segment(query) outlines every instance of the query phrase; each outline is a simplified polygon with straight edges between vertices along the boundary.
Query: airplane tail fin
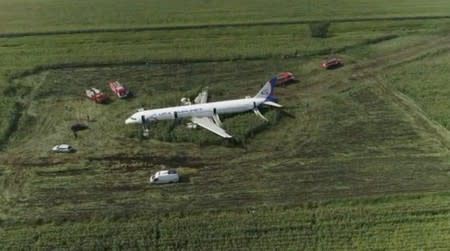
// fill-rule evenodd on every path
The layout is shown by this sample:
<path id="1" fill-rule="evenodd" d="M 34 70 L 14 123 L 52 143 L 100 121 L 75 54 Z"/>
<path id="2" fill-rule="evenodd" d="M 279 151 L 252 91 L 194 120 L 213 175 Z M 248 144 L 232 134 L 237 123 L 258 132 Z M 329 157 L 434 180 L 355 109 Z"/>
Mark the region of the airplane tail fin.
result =
<path id="1" fill-rule="evenodd" d="M 266 82 L 259 92 L 256 94 L 255 98 L 263 98 L 270 101 L 276 101 L 277 99 L 274 95 L 274 90 L 276 85 L 277 79 L 277 77 L 274 77 L 267 82 Z"/>

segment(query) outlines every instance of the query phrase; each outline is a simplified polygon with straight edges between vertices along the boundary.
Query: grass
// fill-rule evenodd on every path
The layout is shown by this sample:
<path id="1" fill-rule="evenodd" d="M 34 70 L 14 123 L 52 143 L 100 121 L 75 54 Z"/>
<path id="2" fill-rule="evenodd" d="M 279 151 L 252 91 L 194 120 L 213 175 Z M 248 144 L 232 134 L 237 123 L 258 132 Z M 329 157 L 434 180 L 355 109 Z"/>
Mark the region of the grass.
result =
<path id="1" fill-rule="evenodd" d="M 210 59 L 230 60 L 242 58 L 268 58 L 280 56 L 310 55 L 327 50 L 334 50 L 351 45 L 358 45 L 370 39 L 375 39 L 387 35 L 382 29 L 369 34 L 358 24 L 354 30 L 344 32 L 336 31 L 329 39 L 324 40 L 310 37 L 307 25 L 271 25 L 262 27 L 250 28 L 211 28 L 176 31 L 157 31 L 113 33 L 61 35 L 49 40 L 45 37 L 34 37 L 8 38 L 0 39 L 0 43 L 5 49 L 5 54 L 2 60 L 9 71 L 26 70 L 36 66 L 73 64 L 118 63 L 154 61 L 163 62 Z M 27 51 L 28 58 L 16 60 L 18 53 L 23 50 Z M 207 47 L 198 47 L 202 44 Z M 374 26 L 374 30 L 380 27 Z"/>
<path id="2" fill-rule="evenodd" d="M 206 4 L 173 0 L 162 3 L 154 1 L 137 0 L 132 4 L 124 0 L 116 1 L 114 5 L 110 5 L 108 0 L 97 0 L 93 2 L 48 0 L 44 1 L 19 0 L 13 3 L 3 0 L 0 3 L 0 24 L 0 32 L 17 32 L 40 31 L 69 30 L 92 28 L 110 28 L 137 27 L 157 25 L 173 25 L 200 24 L 292 20 L 342 19 L 352 17 L 352 18 L 413 16 L 431 16 L 448 15 L 449 9 L 446 0 L 438 0 L 431 2 L 425 2 L 421 0 L 405 0 L 392 2 L 386 0 L 374 2 L 367 0 L 356 1 L 348 0 L 340 1 L 337 6 L 333 0 L 323 0 L 319 1 L 305 0 L 294 2 L 287 1 L 280 3 L 266 0 L 262 1 L 243 1 L 232 0 L 225 3 L 217 0 L 210 1 Z M 28 6 L 24 10 L 23 6 Z M 93 6 L 102 6 L 99 8 Z"/>
<path id="3" fill-rule="evenodd" d="M 115 249 L 200 250 L 245 249 L 251 250 L 294 249 L 312 249 L 316 248 L 331 249 L 337 247 L 345 249 L 413 249 L 417 248 L 439 250 L 446 249 L 449 235 L 448 228 L 449 207 L 448 203 L 443 207 L 440 201 L 448 201 L 448 193 L 417 196 L 397 196 L 369 199 L 332 201 L 325 203 L 306 204 L 301 207 L 291 208 L 270 208 L 266 207 L 235 211 L 205 212 L 198 214 L 179 212 L 161 212 L 155 215 L 148 215 L 144 212 L 130 216 L 125 220 L 106 220 L 99 222 L 66 222 L 49 225 L 37 225 L 33 230 L 11 229 L 10 233 L 18 240 L 22 240 L 20 244 L 6 241 L 2 243 L 4 248 L 14 249 L 25 247 L 48 249 L 58 248 L 69 249 L 76 247 L 84 249 L 98 249 L 111 248 Z M 60 244 L 61 238 L 67 241 Z"/>
<path id="4" fill-rule="evenodd" d="M 19 116 L 20 107 L 19 106 L 13 99 L 9 98 L 5 98 L 0 101 L 0 107 L 2 108 L 0 114 L 1 117 L 4 118 L 3 123 L 0 123 L 0 146 L 6 143 L 6 141 L 9 137 L 15 130 L 15 128 L 18 122 Z"/>
<path id="5" fill-rule="evenodd" d="M 64 35 L 53 38 L 50 43 L 45 37 L 4 38 L 0 39 L 0 43 L 5 49 L 1 62 L 4 66 L 3 73 L 7 79 L 11 79 L 29 74 L 37 73 L 47 69 L 55 69 L 67 67 L 109 65 L 138 65 L 147 62 L 159 63 L 163 62 L 182 63 L 233 61 L 247 58 L 252 59 L 299 57 L 307 55 L 324 54 L 351 46 L 358 47 L 386 36 L 382 27 L 374 28 L 379 30 L 367 36 L 358 24 L 351 33 L 340 31 L 335 33 L 331 39 L 323 40 L 309 38 L 307 25 L 298 26 L 288 25 L 279 27 L 273 26 L 252 28 L 214 29 L 204 29 L 192 31 L 162 31 L 133 33 L 129 32 L 121 33 L 103 33 L 94 35 Z M 25 96 L 32 87 L 19 83 L 9 86 L 2 85 L 6 96 Z M 197 43 L 209 44 L 209 48 L 198 48 Z M 299 39 L 293 47 L 290 41 Z M 296 30 L 295 34 L 287 35 L 291 30 Z M 26 56 L 20 56 L 22 51 L 26 51 Z M 44 88 L 53 86 L 45 83 Z M 251 46 L 263 43 L 263 46 Z M 12 127 L 9 123 L 3 127 Z M 155 42 L 148 43 L 148 38 Z M 7 124 L 8 119 L 1 122 Z"/>
<path id="6" fill-rule="evenodd" d="M 447 87 L 447 80 L 445 76 L 446 69 L 445 65 L 449 62 L 446 56 L 449 52 L 441 52 L 439 55 L 425 62 L 413 62 L 404 67 L 399 67 L 394 70 L 392 75 L 386 76 L 387 82 L 412 99 L 416 101 L 423 110 L 427 114 L 435 121 L 448 129 L 450 128 L 450 119 L 448 111 L 448 102 L 445 101 L 450 90 Z M 431 72 L 437 76 L 432 79 L 424 77 Z M 400 81 L 399 82 L 397 76 L 401 76 L 408 76 Z"/>
<path id="7" fill-rule="evenodd" d="M 448 4 L 441 1 L 431 3 L 398 1 L 394 3 L 344 1 L 337 7 L 324 1 L 279 4 L 255 2 L 211 2 L 203 8 L 192 2 L 180 5 L 139 1 L 133 4 L 123 2 L 85 11 L 87 2 L 21 1 L 14 3 L 0 0 L 0 49 L 2 53 L 0 60 L 0 117 L 0 138 L 3 147 L 0 153 L 0 247 L 8 249 L 151 249 L 160 250 L 269 249 L 445 249 L 448 245 L 448 170 L 450 144 L 445 67 L 448 63 L 448 19 L 435 17 L 448 14 Z M 300 82 L 275 90 L 285 110 L 263 109 L 270 121 L 267 125 L 251 113 L 222 117 L 225 129 L 235 136 L 235 141 L 227 142 L 204 130 L 188 130 L 181 120 L 177 126 L 171 122 L 153 124 L 150 138 L 139 138 L 137 127 L 123 125 L 124 119 L 138 107 L 152 108 L 177 105 L 182 96 L 194 96 L 207 85 L 213 101 L 254 95 L 267 79 L 285 69 L 294 72 Z M 96 86 L 111 94 L 105 84 L 116 79 L 129 86 L 135 97 L 120 101 L 113 96 L 108 104 L 96 105 L 83 96 L 84 88 Z M 180 168 L 181 183 L 165 186 L 150 186 L 147 181 L 150 174 L 164 168 Z M 324 19 L 342 19 L 331 23 L 328 38 L 311 38 L 307 21 Z M 344 67 L 329 72 L 319 68 L 319 62 L 330 55 L 344 59 Z M 49 152 L 52 145 L 70 142 L 78 151 L 72 154 L 56 154 Z M 75 122 L 86 122 L 87 114 L 93 119 L 76 140 L 68 127 Z M 17 7 L 25 2 L 32 12 Z M 97 0 L 94 6 L 104 6 L 105 2 Z M 26 32 L 19 36 L 5 35 Z"/>

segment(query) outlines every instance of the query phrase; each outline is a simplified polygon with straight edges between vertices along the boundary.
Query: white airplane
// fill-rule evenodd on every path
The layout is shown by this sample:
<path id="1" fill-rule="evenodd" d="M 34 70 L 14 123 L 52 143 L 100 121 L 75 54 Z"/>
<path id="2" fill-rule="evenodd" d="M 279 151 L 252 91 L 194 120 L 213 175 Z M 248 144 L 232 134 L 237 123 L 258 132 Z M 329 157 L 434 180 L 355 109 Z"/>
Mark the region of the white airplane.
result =
<path id="1" fill-rule="evenodd" d="M 186 105 L 172 107 L 138 111 L 125 120 L 125 124 L 135 124 L 163 120 L 174 120 L 184 118 L 191 118 L 192 123 L 202 127 L 224 138 L 233 138 L 221 127 L 222 123 L 219 117 L 219 114 L 223 114 L 244 112 L 252 110 L 261 118 L 266 121 L 268 121 L 260 112 L 258 108 L 263 105 L 278 107 L 282 107 L 281 105 L 275 102 L 274 90 L 277 79 L 276 76 L 266 83 L 258 93 L 253 97 L 247 97 L 243 99 L 239 99 L 215 102 L 207 103 L 207 93 L 204 91 L 200 93 L 195 100 L 194 104 L 184 102 Z"/>

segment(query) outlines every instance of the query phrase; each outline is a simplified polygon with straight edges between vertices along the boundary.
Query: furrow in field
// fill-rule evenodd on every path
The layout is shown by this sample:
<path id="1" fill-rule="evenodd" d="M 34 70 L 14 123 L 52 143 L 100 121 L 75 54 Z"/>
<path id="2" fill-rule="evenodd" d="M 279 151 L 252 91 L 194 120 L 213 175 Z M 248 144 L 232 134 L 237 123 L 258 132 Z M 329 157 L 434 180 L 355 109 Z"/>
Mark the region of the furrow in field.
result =
<path id="1" fill-rule="evenodd" d="M 49 36 L 73 34 L 109 33 L 152 31 L 188 30 L 201 29 L 215 28 L 250 27 L 273 25 L 311 24 L 312 23 L 326 22 L 337 23 L 364 22 L 402 21 L 411 20 L 422 20 L 445 19 L 450 19 L 450 16 L 444 15 L 437 15 L 435 16 L 403 16 L 383 17 L 361 18 L 320 19 L 310 20 L 291 20 L 269 21 L 252 22 L 232 23 L 220 23 L 204 24 L 160 26 L 140 27 L 118 28 L 91 29 L 79 30 L 71 30 L 32 32 L 12 33 L 1 33 L 0 38 L 26 37 L 27 36 Z"/>

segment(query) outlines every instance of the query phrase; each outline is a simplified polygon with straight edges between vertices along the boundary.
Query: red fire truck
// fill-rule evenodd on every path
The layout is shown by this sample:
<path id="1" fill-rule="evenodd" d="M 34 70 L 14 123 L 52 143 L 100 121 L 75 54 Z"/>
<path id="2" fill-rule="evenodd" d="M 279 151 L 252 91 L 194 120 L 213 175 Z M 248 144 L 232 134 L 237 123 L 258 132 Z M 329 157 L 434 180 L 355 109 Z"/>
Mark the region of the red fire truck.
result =
<path id="1" fill-rule="evenodd" d="M 129 92 L 130 91 L 117 81 L 113 81 L 109 83 L 109 86 L 114 93 L 120 98 L 124 98 L 128 96 Z"/>
<path id="2" fill-rule="evenodd" d="M 85 91 L 87 97 L 94 101 L 94 102 L 99 103 L 104 103 L 108 98 L 107 96 L 98 89 L 94 88 L 90 88 Z"/>

